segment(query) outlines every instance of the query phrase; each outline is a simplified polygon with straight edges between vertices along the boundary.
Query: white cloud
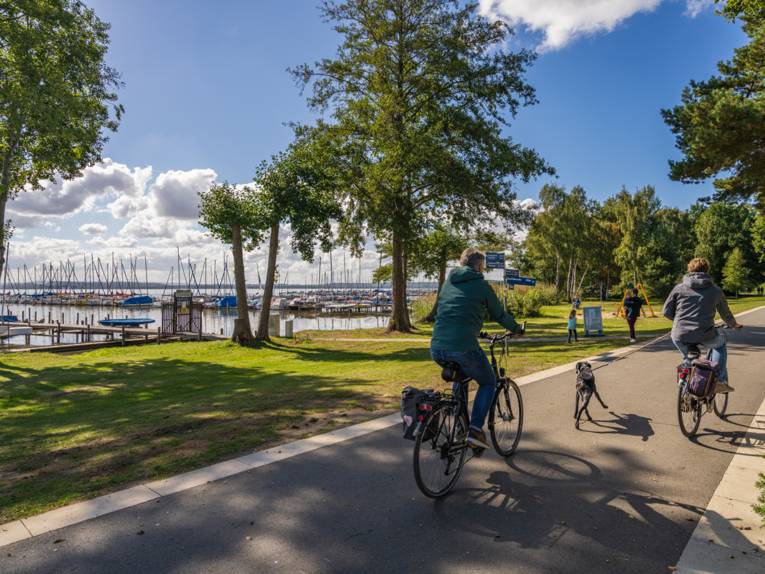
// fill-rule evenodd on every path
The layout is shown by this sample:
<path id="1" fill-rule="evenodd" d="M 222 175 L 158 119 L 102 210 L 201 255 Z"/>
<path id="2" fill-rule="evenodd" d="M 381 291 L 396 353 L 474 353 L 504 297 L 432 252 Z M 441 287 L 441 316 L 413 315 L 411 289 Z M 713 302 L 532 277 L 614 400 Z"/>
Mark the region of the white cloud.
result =
<path id="1" fill-rule="evenodd" d="M 110 212 L 113 218 L 118 219 L 124 219 L 132 216 L 143 210 L 148 209 L 148 199 L 145 195 L 136 196 L 123 195 L 119 197 L 108 206 Z"/>
<path id="2" fill-rule="evenodd" d="M 175 220 L 168 218 L 151 216 L 153 215 L 146 212 L 142 212 L 130 219 L 121 229 L 120 234 L 124 236 L 147 239 L 152 238 L 167 238 L 174 237 L 178 224 Z"/>
<path id="3" fill-rule="evenodd" d="M 160 174 L 150 188 L 149 193 L 151 206 L 157 215 L 185 219 L 197 219 L 199 214 L 199 193 L 208 190 L 218 174 L 213 169 L 194 169 L 186 171 L 170 171 Z"/>
<path id="4" fill-rule="evenodd" d="M 127 165 L 114 162 L 109 158 L 100 163 L 85 169 L 80 177 L 65 181 L 61 180 L 44 182 L 42 190 L 28 191 L 19 194 L 8 206 L 12 212 L 28 215 L 43 215 L 57 217 L 67 216 L 78 212 L 93 209 L 96 198 L 113 195 L 141 196 L 144 192 L 145 184 L 151 175 L 152 167 L 130 169 Z"/>
<path id="5" fill-rule="evenodd" d="M 105 225 L 98 223 L 88 223 L 80 226 L 79 231 L 84 235 L 92 237 L 104 235 L 109 230 Z"/>
<path id="6" fill-rule="evenodd" d="M 714 0 L 687 0 L 686 11 L 686 15 L 693 18 L 697 17 L 700 13 L 708 9 L 714 5 Z"/>
<path id="7" fill-rule="evenodd" d="M 616 26 L 637 13 L 653 11 L 663 0 L 480 0 L 480 8 L 482 13 L 490 17 L 504 20 L 513 25 L 522 26 L 531 31 L 542 33 L 544 38 L 538 49 L 545 51 L 561 49 L 577 37 L 612 31 Z M 687 14 L 693 17 L 712 4 L 712 0 L 687 0 Z"/>

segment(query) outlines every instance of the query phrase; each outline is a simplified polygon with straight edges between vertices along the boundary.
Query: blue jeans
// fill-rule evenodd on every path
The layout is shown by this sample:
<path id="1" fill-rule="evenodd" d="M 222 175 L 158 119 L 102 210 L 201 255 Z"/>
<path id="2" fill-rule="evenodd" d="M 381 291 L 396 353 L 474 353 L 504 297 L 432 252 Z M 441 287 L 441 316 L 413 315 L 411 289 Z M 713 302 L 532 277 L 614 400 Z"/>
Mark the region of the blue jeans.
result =
<path id="1" fill-rule="evenodd" d="M 709 340 L 699 344 L 700 347 L 704 347 L 712 350 L 711 360 L 718 364 L 719 372 L 717 381 L 728 382 L 727 361 L 727 340 L 725 334 L 721 331 L 717 330 L 716 336 Z M 689 345 L 677 340 L 671 339 L 683 356 L 684 361 L 688 362 L 688 357 Z"/>
<path id="2" fill-rule="evenodd" d="M 477 382 L 479 386 L 473 404 L 470 426 L 478 429 L 482 429 L 490 409 L 497 383 L 496 377 L 487 357 L 483 350 L 465 351 L 451 351 L 435 349 L 430 349 L 431 356 L 436 363 L 443 367 L 446 362 L 453 362 L 459 364 L 464 374 Z M 459 384 L 455 381 L 453 389 L 455 396 L 459 391 Z"/>

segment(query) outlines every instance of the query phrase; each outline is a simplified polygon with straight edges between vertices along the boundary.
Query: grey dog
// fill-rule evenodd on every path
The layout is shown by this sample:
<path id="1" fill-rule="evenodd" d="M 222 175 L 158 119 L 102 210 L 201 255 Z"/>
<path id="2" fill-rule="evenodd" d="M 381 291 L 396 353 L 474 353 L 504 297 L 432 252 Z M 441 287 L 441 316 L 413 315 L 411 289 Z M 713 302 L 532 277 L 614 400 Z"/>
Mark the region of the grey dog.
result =
<path id="1" fill-rule="evenodd" d="M 608 407 L 603 401 L 598 393 L 592 368 L 589 362 L 584 361 L 576 363 L 576 395 L 575 412 L 574 416 L 576 420 L 575 427 L 578 431 L 582 412 L 586 414 L 589 421 L 593 420 L 588 410 L 588 405 L 593 395 L 593 393 L 604 409 L 608 409 Z M 581 400 L 581 408 L 580 405 L 580 398 Z"/>

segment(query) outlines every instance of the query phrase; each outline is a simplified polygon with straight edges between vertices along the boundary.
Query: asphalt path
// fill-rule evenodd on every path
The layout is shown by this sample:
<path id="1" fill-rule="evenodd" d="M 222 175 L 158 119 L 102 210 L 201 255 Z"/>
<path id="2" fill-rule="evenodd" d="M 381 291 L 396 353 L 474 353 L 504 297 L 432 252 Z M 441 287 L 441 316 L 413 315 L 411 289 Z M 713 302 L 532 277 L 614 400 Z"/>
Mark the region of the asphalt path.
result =
<path id="1" fill-rule="evenodd" d="M 401 439 L 398 426 L 282 461 L 1 548 L 1 573 L 179 573 L 362 572 L 665 573 L 676 563 L 765 395 L 764 375 L 765 309 L 746 316 L 744 332 L 729 332 L 730 379 L 737 392 L 731 395 L 727 421 L 705 414 L 695 442 L 682 436 L 677 425 L 674 368 L 680 357 L 667 339 L 608 363 L 595 364 L 598 387 L 609 409 L 604 411 L 593 399 L 590 409 L 598 424 L 583 422 L 581 431 L 574 430 L 574 374 L 566 373 L 522 387 L 525 409 L 525 429 L 517 455 L 505 461 L 492 452 L 469 462 L 454 492 L 440 502 L 424 498 L 416 487 L 412 469 L 412 443 Z"/>

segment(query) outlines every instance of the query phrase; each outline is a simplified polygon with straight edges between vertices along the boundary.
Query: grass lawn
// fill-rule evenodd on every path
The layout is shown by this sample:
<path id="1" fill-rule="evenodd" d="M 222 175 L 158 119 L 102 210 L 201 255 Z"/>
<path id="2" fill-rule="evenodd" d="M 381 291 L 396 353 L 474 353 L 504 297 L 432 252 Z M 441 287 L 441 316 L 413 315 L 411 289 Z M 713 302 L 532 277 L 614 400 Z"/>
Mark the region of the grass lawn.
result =
<path id="1" fill-rule="evenodd" d="M 181 343 L 105 349 L 77 354 L 5 354 L 0 361 L 0 524 L 144 481 L 165 477 L 252 450 L 354 422 L 397 407 L 400 390 L 406 385 L 440 386 L 439 370 L 430 362 L 427 345 L 390 337 L 384 342 L 358 342 L 354 338 L 383 335 L 377 331 L 344 332 L 342 340 L 323 340 L 310 334 L 296 341 L 281 340 L 255 348 L 242 348 L 226 342 Z M 623 345 L 626 339 L 624 320 L 606 318 L 606 331 L 625 336 L 620 340 L 591 338 L 574 345 L 529 340 L 512 346 L 507 370 L 515 377 Z M 565 336 L 565 307 L 554 307 L 530 322 L 529 332 Z M 639 331 L 663 332 L 670 324 L 662 319 L 646 319 L 639 323 Z M 764 298 L 749 298 L 733 303 L 737 311 L 764 304 Z"/>

